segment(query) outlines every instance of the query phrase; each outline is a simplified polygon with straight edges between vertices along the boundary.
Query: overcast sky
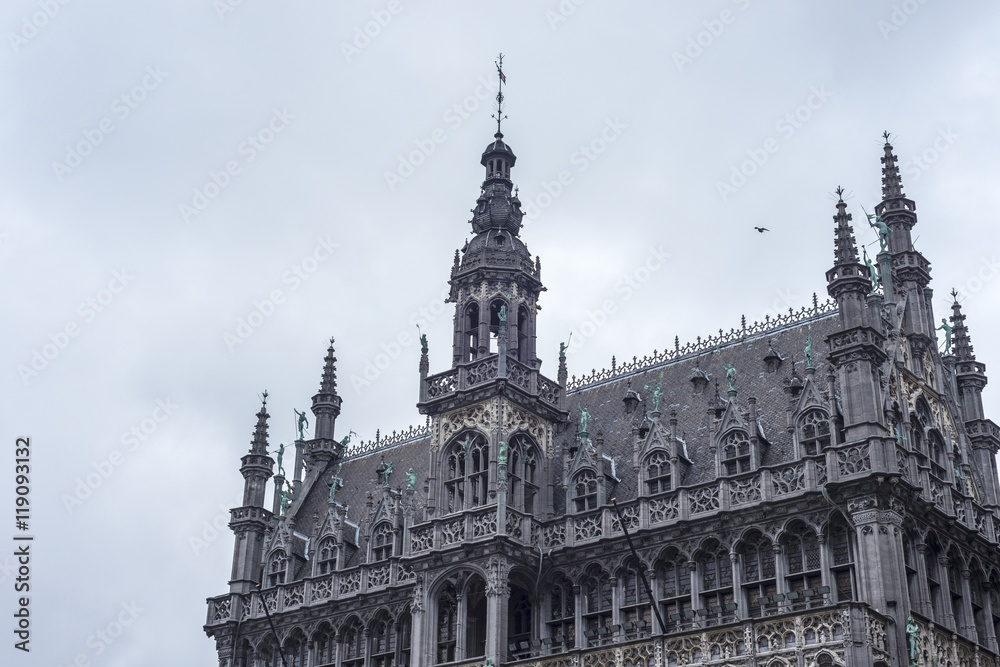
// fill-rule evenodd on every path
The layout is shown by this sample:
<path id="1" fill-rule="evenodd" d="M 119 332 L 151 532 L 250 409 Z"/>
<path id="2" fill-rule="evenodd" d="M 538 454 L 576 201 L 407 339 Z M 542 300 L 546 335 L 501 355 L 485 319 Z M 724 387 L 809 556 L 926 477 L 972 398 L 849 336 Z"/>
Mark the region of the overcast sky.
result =
<path id="1" fill-rule="evenodd" d="M 961 290 L 977 357 L 1000 374 L 998 294 L 1000 182 L 1000 5 L 932 0 L 807 3 L 714 0 L 710 2 L 349 2 L 5 0 L 0 9 L 0 277 L 3 281 L 2 438 L 0 500 L 13 516 L 14 439 L 32 436 L 32 654 L 13 664 L 68 665 L 80 656 L 96 665 L 216 665 L 214 642 L 204 637 L 205 597 L 226 593 L 234 538 L 224 525 L 243 488 L 238 461 L 248 448 L 261 391 L 270 391 L 271 445 L 293 440 L 293 408 L 305 409 L 318 388 L 327 339 L 336 335 L 342 412 L 337 436 L 352 428 L 364 439 L 424 422 L 417 412 L 418 319 L 429 337 L 432 373 L 450 364 L 451 308 L 442 304 L 454 252 L 470 235 L 469 219 L 483 176 L 479 158 L 496 128 L 491 118 L 497 52 L 505 53 L 506 139 L 519 158 L 511 175 L 531 216 L 521 236 L 541 258 L 544 283 L 538 345 L 545 375 L 555 377 L 558 343 L 575 330 L 569 373 L 584 372 L 738 325 L 826 297 L 824 273 L 832 265 L 834 190 L 843 185 L 855 223 L 880 200 L 881 132 L 892 132 L 908 196 L 917 201 L 916 245 L 933 264 L 936 316 L 946 316 L 950 288 Z M 13 556 L 0 556 L 2 656 L 12 656 Z M 985 391 L 988 415 L 1000 419 L 1000 388 Z M 10 517 L 0 535 L 9 546 L 15 531 Z M 876 237 L 855 224 L 860 243 Z"/>

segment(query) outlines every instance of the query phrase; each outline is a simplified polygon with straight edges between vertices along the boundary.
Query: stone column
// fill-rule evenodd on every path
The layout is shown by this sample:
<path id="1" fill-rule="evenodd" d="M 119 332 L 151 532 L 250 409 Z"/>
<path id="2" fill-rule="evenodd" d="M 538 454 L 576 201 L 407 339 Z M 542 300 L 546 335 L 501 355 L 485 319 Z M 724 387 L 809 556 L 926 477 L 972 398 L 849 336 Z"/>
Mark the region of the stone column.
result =
<path id="1" fill-rule="evenodd" d="M 933 618 L 933 611 L 928 584 L 928 574 L 926 566 L 926 556 L 930 549 L 928 545 L 921 543 L 915 546 L 918 555 L 916 559 L 917 584 L 919 600 L 911 600 L 911 604 L 923 615 L 928 618 Z"/>
<path id="2" fill-rule="evenodd" d="M 507 579 L 508 567 L 506 560 L 498 556 L 492 556 L 487 567 L 486 595 L 487 599 L 487 628 L 485 654 L 487 658 L 493 659 L 494 664 L 501 664 L 507 661 L 507 635 L 508 605 L 510 594 L 509 584 Z"/>
<path id="3" fill-rule="evenodd" d="M 428 644 L 424 629 L 425 613 L 424 586 L 423 576 L 418 576 L 415 584 L 410 607 L 411 619 L 411 626 L 410 667 L 423 667 L 434 663 L 426 654 Z M 435 642 L 431 641 L 430 646 Z"/>
<path id="4" fill-rule="evenodd" d="M 944 624 L 950 629 L 957 632 L 958 630 L 953 610 L 948 569 L 949 561 L 948 557 L 941 557 L 938 559 L 939 569 L 939 578 L 941 583 L 942 609 L 944 620 Z"/>
<path id="5" fill-rule="evenodd" d="M 820 551 L 821 585 L 826 586 L 830 586 L 832 591 L 832 586 L 830 574 L 830 557 L 829 550 L 827 546 L 827 534 L 821 532 L 818 536 L 818 540 Z"/>
<path id="6" fill-rule="evenodd" d="M 574 603 L 575 615 L 574 624 L 575 632 L 574 645 L 579 648 L 585 646 L 585 639 L 583 625 L 583 602 L 582 590 L 579 585 L 573 585 L 572 590 L 574 598 Z"/>
<path id="7" fill-rule="evenodd" d="M 745 608 L 745 602 L 742 589 L 743 581 L 743 574 L 742 570 L 739 566 L 739 557 L 738 553 L 734 551 L 729 554 L 732 572 L 733 597 L 734 601 L 738 606 L 736 613 L 736 618 L 749 617 L 748 609 Z M 726 611 L 723 609 L 723 617 Z"/>
<path id="8" fill-rule="evenodd" d="M 783 555 L 782 546 L 778 543 L 774 543 L 772 547 L 775 559 L 775 570 L 776 592 L 780 594 L 785 594 L 787 590 L 786 575 L 786 564 Z"/>
<path id="9" fill-rule="evenodd" d="M 977 634 L 971 603 L 971 591 L 970 587 L 971 571 L 967 569 L 962 569 L 960 573 L 961 579 L 960 583 L 962 599 L 961 603 L 962 607 L 962 618 L 960 624 L 960 633 L 976 642 Z"/>
<path id="10" fill-rule="evenodd" d="M 659 604 L 659 593 L 657 574 L 656 570 L 651 567 L 646 574 L 652 594 L 650 602 L 650 622 L 649 635 L 665 633 L 666 628 L 660 628 L 658 618 L 657 612 L 662 610 L 657 608 Z M 664 624 L 668 623 L 668 619 L 664 618 Z"/>
<path id="11" fill-rule="evenodd" d="M 983 603 L 983 612 L 985 616 L 985 623 L 986 635 L 985 639 L 981 638 L 981 642 L 985 644 L 992 652 L 998 652 L 998 644 L 992 617 L 993 612 L 992 607 L 992 591 L 994 587 L 992 583 L 984 582 L 983 591 L 984 600 Z"/>
<path id="12" fill-rule="evenodd" d="M 694 621 L 698 619 L 697 611 L 700 607 L 701 602 L 700 597 L 701 583 L 698 577 L 697 561 L 691 560 L 688 564 L 690 580 L 691 596 L 691 608 L 696 612 Z"/>

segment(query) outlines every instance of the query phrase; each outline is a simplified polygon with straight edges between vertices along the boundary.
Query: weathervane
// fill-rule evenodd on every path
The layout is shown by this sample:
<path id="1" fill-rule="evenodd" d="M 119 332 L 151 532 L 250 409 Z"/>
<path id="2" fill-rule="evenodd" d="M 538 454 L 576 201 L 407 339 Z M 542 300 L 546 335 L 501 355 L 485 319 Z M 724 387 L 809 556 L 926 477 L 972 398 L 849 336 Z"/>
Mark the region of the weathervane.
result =
<path id="1" fill-rule="evenodd" d="M 498 86 L 498 92 L 496 97 L 497 103 L 497 112 L 492 116 L 497 122 L 497 134 L 500 135 L 501 133 L 500 125 L 502 120 L 508 118 L 503 113 L 503 102 L 504 98 L 502 92 L 502 86 L 506 81 L 505 75 L 502 71 L 503 55 L 501 52 L 495 62 L 497 69 L 499 81 Z"/>

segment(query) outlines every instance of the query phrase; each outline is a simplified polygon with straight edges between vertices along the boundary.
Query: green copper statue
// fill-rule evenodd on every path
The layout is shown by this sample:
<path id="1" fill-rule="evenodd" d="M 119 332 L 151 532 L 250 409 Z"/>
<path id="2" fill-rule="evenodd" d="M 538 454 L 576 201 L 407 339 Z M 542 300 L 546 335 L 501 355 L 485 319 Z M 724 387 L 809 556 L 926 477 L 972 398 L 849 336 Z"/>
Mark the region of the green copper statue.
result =
<path id="1" fill-rule="evenodd" d="M 330 484 L 328 484 L 329 492 L 329 498 L 328 502 L 331 504 L 335 504 L 335 495 L 341 484 L 341 480 L 338 476 L 334 475 L 332 479 Z"/>
<path id="2" fill-rule="evenodd" d="M 881 215 L 876 216 L 866 213 L 870 226 L 877 231 L 880 245 L 880 252 L 885 252 L 888 248 L 888 237 L 892 234 L 892 230 L 888 228 Z"/>
<path id="3" fill-rule="evenodd" d="M 289 503 L 289 496 L 287 490 L 283 489 L 280 496 L 280 516 L 285 516 L 287 507 Z"/>
<path id="4" fill-rule="evenodd" d="M 579 404 L 580 412 L 580 433 L 587 433 L 588 423 L 591 415 L 587 410 L 582 404 Z"/>
<path id="5" fill-rule="evenodd" d="M 944 354 L 946 355 L 950 354 L 950 352 L 952 341 L 952 332 L 954 327 L 950 326 L 945 318 L 941 318 L 942 325 L 936 328 L 936 330 L 943 330 L 945 335 L 945 345 Z"/>
<path id="6" fill-rule="evenodd" d="M 384 468 L 382 472 L 384 479 L 384 487 L 389 489 L 389 478 L 393 470 L 391 461 L 389 462 L 384 462 Z"/>
<path id="7" fill-rule="evenodd" d="M 428 349 L 428 343 L 426 334 L 420 333 L 420 341 L 422 352 L 426 352 Z"/>
<path id="8" fill-rule="evenodd" d="M 357 437 L 357 434 L 351 429 L 348 434 L 342 439 L 340 443 L 342 447 L 346 447 L 350 443 L 352 435 Z"/>
<path id="9" fill-rule="evenodd" d="M 413 492 L 416 486 L 417 482 L 417 475 L 412 467 L 406 472 L 407 482 L 407 486 L 406 490 L 409 492 Z"/>
<path id="10" fill-rule="evenodd" d="M 505 325 L 507 320 L 506 309 L 506 304 L 502 304 L 499 310 L 499 319 L 500 325 Z"/>
<path id="11" fill-rule="evenodd" d="M 298 439 L 300 440 L 304 440 L 304 428 L 308 426 L 308 420 L 305 413 L 297 411 L 293 407 L 293 410 L 297 416 L 297 427 L 299 436 Z"/>
<path id="12" fill-rule="evenodd" d="M 471 435 L 467 434 L 465 439 L 462 444 L 462 446 L 463 452 L 467 454 L 471 443 Z"/>
<path id="13" fill-rule="evenodd" d="M 504 441 L 499 441 L 499 448 L 497 458 L 497 462 L 498 466 L 506 466 L 507 462 L 508 454 L 508 444 Z"/>
<path id="14" fill-rule="evenodd" d="M 659 399 L 662 392 L 662 385 L 658 385 L 654 388 L 649 387 L 647 384 L 644 388 L 648 391 L 652 391 L 653 403 L 654 401 L 653 411 L 658 413 L 659 409 Z"/>
<path id="15" fill-rule="evenodd" d="M 735 391 L 735 382 L 737 374 L 736 369 L 731 365 L 727 364 L 722 367 L 726 372 L 726 378 L 728 383 L 728 387 L 730 391 Z"/>
<path id="16" fill-rule="evenodd" d="M 874 294 L 877 290 L 879 279 L 878 273 L 876 268 L 870 259 L 867 255 L 867 252 L 864 246 L 862 246 L 865 263 L 869 271 L 869 278 L 871 285 L 871 289 L 868 295 Z"/>
<path id="17" fill-rule="evenodd" d="M 916 623 L 912 616 L 908 616 L 906 626 L 906 634 L 908 639 L 910 663 L 911 667 L 918 667 L 922 650 L 922 641 L 919 634 L 920 628 Z"/>
<path id="18" fill-rule="evenodd" d="M 567 347 L 566 343 L 562 342 L 560 342 L 560 346 L 559 357 L 561 358 L 565 357 L 565 352 L 567 348 Z"/>
<path id="19" fill-rule="evenodd" d="M 280 443 L 277 452 L 277 463 L 278 475 L 283 477 L 285 476 L 285 472 L 282 464 L 283 454 L 285 450 L 285 445 Z"/>

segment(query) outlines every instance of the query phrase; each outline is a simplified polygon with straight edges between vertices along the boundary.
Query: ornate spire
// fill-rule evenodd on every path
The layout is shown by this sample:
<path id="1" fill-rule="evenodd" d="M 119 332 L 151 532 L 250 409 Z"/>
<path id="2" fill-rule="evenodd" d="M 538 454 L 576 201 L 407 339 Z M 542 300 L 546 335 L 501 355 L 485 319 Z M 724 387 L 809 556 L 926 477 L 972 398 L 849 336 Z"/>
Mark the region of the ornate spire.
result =
<path id="1" fill-rule="evenodd" d="M 502 88 L 506 80 L 505 76 L 502 70 L 503 60 L 504 55 L 500 52 L 498 59 L 495 63 L 497 68 L 498 76 L 498 92 L 496 97 L 497 103 L 497 108 L 496 113 L 492 116 L 497 122 L 497 138 L 502 138 L 501 127 L 501 122 L 508 117 L 503 112 L 503 98 Z"/>
<path id="2" fill-rule="evenodd" d="M 851 224 L 852 215 L 846 212 L 846 204 L 843 199 L 844 189 L 838 186 L 835 192 L 838 196 L 837 213 L 832 219 L 837 223 L 835 234 L 835 266 L 860 264 L 853 228 Z"/>
<path id="3" fill-rule="evenodd" d="M 965 315 L 962 313 L 961 306 L 957 298 L 958 294 L 954 289 L 952 293 L 954 300 L 952 307 L 953 313 L 950 319 L 953 323 L 952 336 L 952 340 L 953 354 L 957 357 L 958 361 L 975 361 L 975 357 L 968 329 L 965 323 Z"/>
<path id="4" fill-rule="evenodd" d="M 324 368 L 321 382 L 320 393 L 336 393 L 336 371 L 335 364 L 337 360 L 334 354 L 334 338 L 331 337 L 325 360 Z"/>
<path id="5" fill-rule="evenodd" d="M 898 159 L 893 153 L 893 147 L 890 143 L 890 136 L 887 131 L 882 134 L 885 141 L 884 147 L 884 155 L 881 160 L 883 166 L 882 171 L 882 180 L 883 200 L 886 200 L 905 196 L 902 190 L 902 184 L 899 170 L 896 164 Z"/>
<path id="6" fill-rule="evenodd" d="M 268 395 L 266 390 L 262 396 L 262 405 L 257 415 L 257 422 L 255 428 L 250 450 L 250 454 L 257 454 L 267 456 L 268 452 L 268 426 L 267 422 L 269 415 L 266 410 L 266 402 Z"/>

